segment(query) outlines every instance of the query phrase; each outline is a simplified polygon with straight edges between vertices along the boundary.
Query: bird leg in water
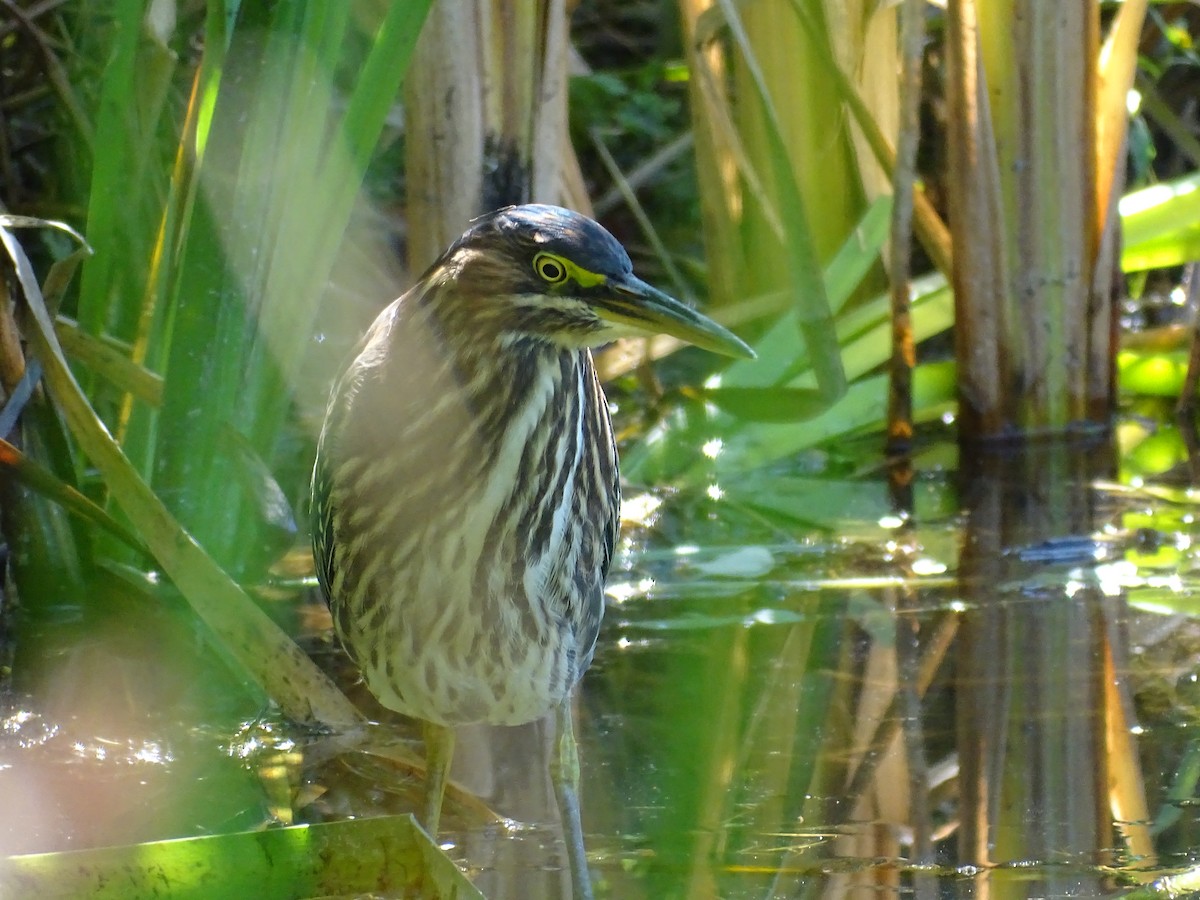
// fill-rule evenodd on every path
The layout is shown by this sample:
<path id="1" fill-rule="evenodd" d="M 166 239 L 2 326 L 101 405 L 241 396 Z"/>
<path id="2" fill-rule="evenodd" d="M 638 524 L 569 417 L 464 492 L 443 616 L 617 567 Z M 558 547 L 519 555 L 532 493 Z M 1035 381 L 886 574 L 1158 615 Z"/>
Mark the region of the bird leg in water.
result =
<path id="1" fill-rule="evenodd" d="M 422 723 L 426 757 L 425 789 L 422 824 L 431 839 L 437 842 L 440 817 L 447 777 L 454 749 L 455 735 L 453 728 L 426 721 Z"/>
<path id="2" fill-rule="evenodd" d="M 570 867 L 575 900 L 590 900 L 593 896 L 584 843 L 578 794 L 580 775 L 577 747 L 574 736 L 570 693 L 557 707 L 555 715 L 556 729 L 555 747 L 552 752 L 550 772 L 564 831 L 564 836 Z"/>

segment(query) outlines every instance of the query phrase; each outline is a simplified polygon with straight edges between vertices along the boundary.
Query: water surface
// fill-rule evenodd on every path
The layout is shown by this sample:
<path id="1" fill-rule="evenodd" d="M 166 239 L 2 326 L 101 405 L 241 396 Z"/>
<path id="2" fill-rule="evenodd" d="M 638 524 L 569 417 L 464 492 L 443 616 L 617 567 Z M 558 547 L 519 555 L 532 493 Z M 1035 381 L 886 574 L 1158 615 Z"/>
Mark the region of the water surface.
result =
<path id="1" fill-rule="evenodd" d="M 910 514 L 900 512 L 882 472 L 862 467 L 814 468 L 812 460 L 661 492 L 627 491 L 627 521 L 599 649 L 578 701 L 585 831 L 598 895 L 623 898 L 796 897 L 1094 897 L 1111 895 L 1193 863 L 1197 841 L 1195 786 L 1199 776 L 1200 632 L 1193 496 L 1178 474 L 1149 483 L 1127 475 L 1104 448 L 980 454 L 959 472 L 945 446 L 918 456 Z M 176 599 L 109 573 L 100 585 L 108 603 L 63 603 L 15 617 L 13 669 L 0 726 L 0 789 L 6 801 L 0 848 L 5 855 L 111 845 L 414 810 L 419 797 L 419 745 L 413 729 L 389 720 L 371 731 L 372 752 L 334 752 L 330 735 L 305 734 L 256 704 Z M 550 737 L 544 723 L 521 729 L 469 729 L 459 736 L 458 793 L 448 805 L 443 845 L 490 897 L 555 896 L 566 884 L 553 804 L 544 772 Z M 328 667 L 353 681 L 327 637 L 324 612 L 285 590 L 261 595 Z"/>

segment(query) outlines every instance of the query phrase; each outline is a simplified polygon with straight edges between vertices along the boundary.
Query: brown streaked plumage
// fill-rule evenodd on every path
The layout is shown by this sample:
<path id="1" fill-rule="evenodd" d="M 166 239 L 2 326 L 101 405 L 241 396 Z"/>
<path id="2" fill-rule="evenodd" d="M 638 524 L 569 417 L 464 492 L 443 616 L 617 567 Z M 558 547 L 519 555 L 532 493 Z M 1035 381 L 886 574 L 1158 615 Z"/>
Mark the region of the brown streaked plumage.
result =
<path id="1" fill-rule="evenodd" d="M 593 220 L 555 206 L 507 207 L 475 221 L 408 293 L 384 310 L 372 325 L 357 356 L 335 384 L 321 435 L 313 478 L 314 553 L 339 638 L 362 671 L 367 686 L 384 705 L 427 722 L 429 765 L 424 825 L 435 834 L 455 725 L 479 721 L 510 725 L 531 721 L 556 708 L 561 742 L 555 781 L 564 816 L 577 893 L 589 893 L 574 787 L 577 774 L 569 712 L 570 692 L 591 662 L 603 610 L 603 589 L 615 542 L 619 509 L 618 464 L 607 405 L 588 349 L 624 334 L 666 332 L 722 353 L 753 355 L 736 337 L 636 278 L 620 244 Z"/>

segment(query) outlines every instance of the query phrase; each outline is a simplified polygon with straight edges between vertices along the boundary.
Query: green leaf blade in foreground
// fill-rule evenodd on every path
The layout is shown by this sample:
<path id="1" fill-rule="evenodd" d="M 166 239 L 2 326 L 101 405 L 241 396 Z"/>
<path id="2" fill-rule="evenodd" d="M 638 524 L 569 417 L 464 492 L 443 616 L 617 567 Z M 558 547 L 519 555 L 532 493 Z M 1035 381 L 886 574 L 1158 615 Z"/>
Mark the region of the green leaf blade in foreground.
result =
<path id="1" fill-rule="evenodd" d="M 409 816 L 390 816 L 164 841 L 128 846 L 11 857 L 0 862 L 0 897 L 83 897 L 128 900 L 168 896 L 177 900 L 210 900 L 215 897 L 280 898 L 374 894 L 467 900 L 483 897 Z"/>
<path id="2" fill-rule="evenodd" d="M 364 721 L 352 704 L 297 646 L 242 590 L 173 518 L 164 505 L 139 475 L 89 404 L 65 361 L 30 263 L 11 231 L 0 223 L 0 240 L 15 266 L 29 314 L 28 339 L 44 370 L 44 381 L 78 445 L 100 471 L 111 494 L 162 567 L 201 618 L 219 637 L 220 645 L 253 680 L 295 721 L 319 721 L 336 728 L 352 729 Z"/>
<path id="3" fill-rule="evenodd" d="M 248 441 L 256 456 L 273 470 L 285 466 L 280 451 L 295 452 L 288 439 L 297 389 L 327 391 L 320 378 L 302 386 L 320 305 L 358 196 L 365 170 L 406 71 L 430 0 L 389 5 L 370 40 L 368 54 L 342 108 L 335 77 L 355 43 L 346 37 L 357 20 L 347 5 L 281 4 L 267 20 L 266 53 L 260 52 L 258 35 L 242 23 L 231 39 L 230 70 L 239 72 L 244 87 L 221 92 L 214 106 L 212 136 L 204 171 L 206 190 L 191 223 L 176 292 L 169 300 L 174 320 L 155 460 L 154 483 L 180 519 L 230 571 L 246 571 L 263 561 L 247 557 L 258 544 L 250 498 L 237 480 L 226 477 L 227 433 L 231 427 Z"/>

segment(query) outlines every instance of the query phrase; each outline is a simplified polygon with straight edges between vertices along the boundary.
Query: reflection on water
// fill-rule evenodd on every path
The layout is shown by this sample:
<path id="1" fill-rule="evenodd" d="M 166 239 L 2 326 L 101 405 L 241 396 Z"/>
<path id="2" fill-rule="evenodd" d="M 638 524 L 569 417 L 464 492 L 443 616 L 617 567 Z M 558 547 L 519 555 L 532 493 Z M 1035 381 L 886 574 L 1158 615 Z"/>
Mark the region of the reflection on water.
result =
<path id="1" fill-rule="evenodd" d="M 1182 491 L 1115 485 L 1104 454 L 1043 449 L 1021 458 L 979 457 L 967 473 L 937 473 L 917 481 L 913 517 L 895 515 L 882 482 L 761 473 L 663 496 L 634 495 L 599 651 L 579 701 L 585 827 L 599 897 L 1093 897 L 1110 895 L 1191 863 L 1197 844 L 1196 783 L 1200 776 L 1200 627 L 1192 497 Z M 3 852 L 60 849 L 247 828 L 269 821 L 313 821 L 414 810 L 420 781 L 419 744 L 403 726 L 383 725 L 352 753 L 333 736 L 296 733 L 258 710 L 188 701 L 188 686 L 220 665 L 186 629 L 134 648 L 117 617 L 102 629 L 40 624 L 42 663 L 27 695 L 0 716 L 0 788 L 7 799 Z M 567 884 L 546 774 L 547 730 L 536 726 L 464 732 L 443 844 L 491 897 L 556 896 Z M 11 823 L 36 811 L 47 822 L 21 831 Z"/>
<path id="2" fill-rule="evenodd" d="M 656 539 L 676 525 L 658 522 L 631 553 L 609 626 L 609 644 L 585 690 L 585 707 L 592 715 L 588 827 L 605 835 L 637 835 L 602 846 L 615 896 L 916 896 L 1009 897 L 1104 896 L 1190 861 L 1194 842 L 1195 720 L 1180 700 L 1197 678 L 1194 572 L 1172 556 L 1170 583 L 1153 561 L 1162 545 L 1191 548 L 1191 533 L 1178 505 L 1146 492 L 1094 487 L 1107 473 L 1105 454 L 1041 448 L 1022 458 L 984 458 L 958 481 L 964 515 L 916 516 L 915 527 L 887 517 L 885 490 L 873 487 L 881 515 L 839 525 L 836 537 L 781 544 L 774 529 L 760 529 L 765 545 L 698 540 L 703 549 L 681 554 Z M 728 519 L 779 510 L 779 494 L 764 495 L 756 478 L 746 491 L 724 484 Z M 743 562 L 770 556 L 769 572 L 742 571 Z"/>
<path id="3" fill-rule="evenodd" d="M 0 856 L 115 845 L 255 827 L 263 818 L 257 777 L 243 765 L 228 761 L 230 723 L 254 710 L 243 689 L 183 612 L 150 598 L 132 599 L 117 585 L 97 579 L 95 603 L 82 610 L 70 597 L 54 608 L 27 611 L 15 631 L 13 672 L 0 695 L 0 791 L 5 815 L 0 816 Z"/>

